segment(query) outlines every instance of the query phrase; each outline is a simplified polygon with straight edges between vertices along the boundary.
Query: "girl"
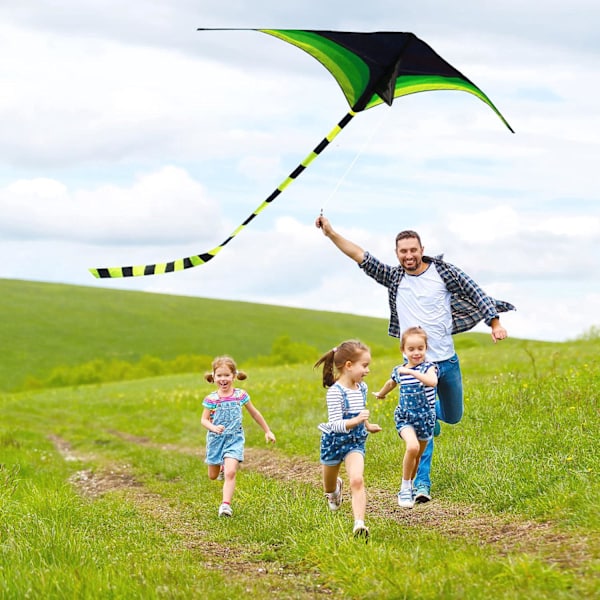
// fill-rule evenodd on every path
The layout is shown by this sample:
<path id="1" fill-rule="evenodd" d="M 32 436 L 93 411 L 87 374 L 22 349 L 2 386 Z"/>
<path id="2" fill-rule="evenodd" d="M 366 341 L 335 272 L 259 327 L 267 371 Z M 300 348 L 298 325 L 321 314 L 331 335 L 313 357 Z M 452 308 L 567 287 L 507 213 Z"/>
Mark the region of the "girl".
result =
<path id="1" fill-rule="evenodd" d="M 247 378 L 246 372 L 238 371 L 235 361 L 230 356 L 218 356 L 212 362 L 212 371 L 205 374 L 206 381 L 216 384 L 217 389 L 204 398 L 201 424 L 208 430 L 206 444 L 206 462 L 208 466 L 208 477 L 212 480 L 218 479 L 222 465 L 224 482 L 222 501 L 218 512 L 219 516 L 232 516 L 231 502 L 235 488 L 237 465 L 244 460 L 244 447 L 245 439 L 242 424 L 242 407 L 246 408 L 252 417 L 263 430 L 267 443 L 275 441 L 275 437 L 260 412 L 253 405 L 247 392 L 242 389 L 234 388 L 233 383 L 236 378 L 242 380 Z"/>
<path id="2" fill-rule="evenodd" d="M 368 433 L 375 433 L 381 431 L 379 425 L 368 423 L 369 411 L 365 409 L 367 394 L 367 386 L 362 379 L 368 374 L 371 357 L 369 349 L 360 342 L 351 340 L 342 343 L 325 354 L 318 360 L 314 367 L 323 366 L 323 386 L 328 388 L 326 397 L 328 413 L 328 422 L 320 424 L 319 428 L 322 432 L 320 450 L 320 461 L 323 466 L 323 486 L 330 510 L 337 511 L 342 502 L 342 479 L 338 476 L 341 463 L 345 462 L 346 471 L 350 482 L 354 520 L 353 535 L 367 539 L 369 532 L 364 522 L 366 507 L 366 494 L 363 480 L 365 444 Z"/>
<path id="3" fill-rule="evenodd" d="M 412 508 L 414 504 L 412 482 L 416 474 L 420 459 L 428 442 L 433 436 L 436 419 L 435 400 L 435 388 L 438 381 L 436 364 L 424 361 L 427 348 L 427 335 L 421 327 L 411 327 L 404 331 L 401 340 L 401 349 L 407 361 L 401 366 L 394 367 L 391 377 L 379 392 L 373 393 L 376 397 L 382 399 L 400 383 L 399 403 L 395 410 L 394 417 L 398 434 L 404 439 L 406 447 L 403 463 L 402 483 L 398 496 L 399 507 Z"/>

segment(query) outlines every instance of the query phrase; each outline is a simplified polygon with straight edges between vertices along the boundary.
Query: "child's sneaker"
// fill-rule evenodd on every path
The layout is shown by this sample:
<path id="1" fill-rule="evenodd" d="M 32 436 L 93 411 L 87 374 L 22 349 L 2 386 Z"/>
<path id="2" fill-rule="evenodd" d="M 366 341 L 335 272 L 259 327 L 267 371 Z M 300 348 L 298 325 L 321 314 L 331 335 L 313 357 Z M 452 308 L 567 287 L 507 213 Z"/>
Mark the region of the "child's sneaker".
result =
<path id="1" fill-rule="evenodd" d="M 398 495 L 398 505 L 403 508 L 413 508 L 414 504 L 413 494 L 411 488 L 407 488 L 405 489 L 401 489 Z"/>
<path id="2" fill-rule="evenodd" d="M 418 485 L 415 491 L 414 497 L 415 503 L 425 503 L 431 500 L 430 488 L 425 485 Z"/>
<path id="3" fill-rule="evenodd" d="M 337 511 L 341 505 L 343 500 L 342 493 L 343 487 L 343 483 L 342 479 L 338 477 L 337 480 L 336 491 L 331 493 L 326 494 L 328 501 L 328 505 L 331 511 Z"/>
<path id="4" fill-rule="evenodd" d="M 217 478 L 218 481 L 223 481 L 224 479 L 224 465 L 221 465 L 219 474 Z"/>
<path id="5" fill-rule="evenodd" d="M 230 517 L 234 514 L 230 505 L 226 503 L 222 503 L 219 508 L 219 509 L 218 513 L 220 517 L 223 516 Z"/>
<path id="6" fill-rule="evenodd" d="M 362 521 L 358 521 L 354 523 L 353 532 L 353 536 L 356 538 L 363 538 L 367 543 L 369 535 L 369 530 L 367 526 Z"/>

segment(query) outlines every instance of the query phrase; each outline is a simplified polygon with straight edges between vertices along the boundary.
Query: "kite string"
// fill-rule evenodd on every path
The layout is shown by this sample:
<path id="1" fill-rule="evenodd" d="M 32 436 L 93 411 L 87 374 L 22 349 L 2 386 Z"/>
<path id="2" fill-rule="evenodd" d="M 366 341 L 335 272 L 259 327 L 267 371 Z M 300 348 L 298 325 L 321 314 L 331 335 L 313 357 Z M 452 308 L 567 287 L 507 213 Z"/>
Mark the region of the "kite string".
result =
<path id="1" fill-rule="evenodd" d="M 323 203 L 320 211 L 320 215 L 323 216 L 324 208 L 337 192 L 341 185 L 360 157 L 371 143 L 383 124 L 383 122 L 387 117 L 387 110 L 381 110 L 381 116 L 375 128 L 372 128 L 371 133 L 363 143 L 363 144 L 353 159 L 337 182 L 334 188 Z"/>

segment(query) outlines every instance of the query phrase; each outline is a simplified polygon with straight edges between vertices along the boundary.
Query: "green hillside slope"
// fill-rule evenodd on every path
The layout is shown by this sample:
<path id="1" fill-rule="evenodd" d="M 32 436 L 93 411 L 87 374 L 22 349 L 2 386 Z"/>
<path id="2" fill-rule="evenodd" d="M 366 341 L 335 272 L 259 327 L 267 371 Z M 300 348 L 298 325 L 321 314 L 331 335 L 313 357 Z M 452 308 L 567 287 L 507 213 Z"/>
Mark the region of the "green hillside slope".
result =
<path id="1" fill-rule="evenodd" d="M 0 279 L 0 356 L 0 391 L 16 390 L 28 377 L 44 378 L 57 366 L 79 365 L 95 359 L 117 359 L 135 363 L 145 355 L 169 360 L 181 355 L 213 355 L 230 352 L 241 362 L 253 357 L 270 354 L 274 340 L 287 335 L 293 342 L 309 344 L 320 352 L 344 339 L 356 337 L 371 345 L 395 349 L 395 343 L 386 336 L 387 323 L 382 319 L 249 303 L 126 291 L 119 291 L 89 287 Z"/>

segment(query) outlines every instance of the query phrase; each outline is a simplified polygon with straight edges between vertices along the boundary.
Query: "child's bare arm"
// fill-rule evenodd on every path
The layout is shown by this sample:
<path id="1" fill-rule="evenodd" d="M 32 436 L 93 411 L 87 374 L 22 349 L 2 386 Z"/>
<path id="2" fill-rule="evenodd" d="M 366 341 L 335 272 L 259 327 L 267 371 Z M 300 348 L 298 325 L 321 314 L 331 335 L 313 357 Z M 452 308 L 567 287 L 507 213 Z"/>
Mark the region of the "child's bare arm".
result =
<path id="1" fill-rule="evenodd" d="M 389 379 L 384 385 L 378 392 L 373 392 L 374 396 L 380 399 L 384 399 L 387 394 L 395 388 L 397 384 L 393 379 Z"/>
<path id="2" fill-rule="evenodd" d="M 209 431 L 216 433 L 222 433 L 225 428 L 223 425 L 219 425 L 215 426 L 210 419 L 210 410 L 205 408 L 203 411 L 201 419 L 201 424 Z"/>
<path id="3" fill-rule="evenodd" d="M 270 429 L 266 421 L 258 409 L 249 401 L 244 405 L 252 417 L 265 433 L 265 438 L 267 443 L 272 442 L 273 444 L 276 440 L 275 436 Z"/>
<path id="4" fill-rule="evenodd" d="M 417 371 L 411 371 L 411 375 L 412 375 L 422 383 L 426 386 L 431 387 L 436 387 L 438 383 L 437 369 L 435 365 L 432 365 L 425 373 L 421 373 Z"/>

